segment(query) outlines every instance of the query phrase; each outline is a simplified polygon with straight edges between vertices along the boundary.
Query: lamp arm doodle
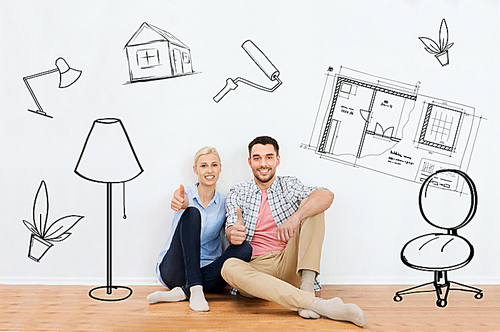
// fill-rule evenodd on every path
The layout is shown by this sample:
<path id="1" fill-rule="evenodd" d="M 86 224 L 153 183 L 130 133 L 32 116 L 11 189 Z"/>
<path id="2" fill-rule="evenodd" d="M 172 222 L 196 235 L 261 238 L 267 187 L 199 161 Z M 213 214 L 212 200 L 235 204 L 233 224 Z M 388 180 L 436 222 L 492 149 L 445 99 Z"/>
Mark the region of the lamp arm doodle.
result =
<path id="1" fill-rule="evenodd" d="M 44 111 L 43 110 L 30 85 L 29 84 L 28 80 L 49 74 L 51 74 L 57 72 L 58 70 L 59 69 L 55 68 L 54 69 L 42 72 L 24 77 L 23 78 L 24 81 L 35 103 L 38 108 L 39 109 L 34 111 L 29 109 L 27 110 L 35 113 L 46 116 L 50 118 L 54 118 L 53 117 L 49 115 Z"/>

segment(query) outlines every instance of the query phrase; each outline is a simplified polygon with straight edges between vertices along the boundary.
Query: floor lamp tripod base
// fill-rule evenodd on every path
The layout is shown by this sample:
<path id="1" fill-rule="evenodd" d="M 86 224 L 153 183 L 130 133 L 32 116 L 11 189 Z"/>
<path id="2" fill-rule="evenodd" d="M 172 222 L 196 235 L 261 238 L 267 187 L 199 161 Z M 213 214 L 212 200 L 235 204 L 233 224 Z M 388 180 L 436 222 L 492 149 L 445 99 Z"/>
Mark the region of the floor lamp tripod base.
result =
<path id="1" fill-rule="evenodd" d="M 111 302 L 120 301 L 124 300 L 128 298 L 132 295 L 133 291 L 130 287 L 124 286 L 100 286 L 93 288 L 89 291 L 88 295 L 93 299 L 103 301 L 107 301 Z M 118 291 L 113 294 L 113 290 Z"/>

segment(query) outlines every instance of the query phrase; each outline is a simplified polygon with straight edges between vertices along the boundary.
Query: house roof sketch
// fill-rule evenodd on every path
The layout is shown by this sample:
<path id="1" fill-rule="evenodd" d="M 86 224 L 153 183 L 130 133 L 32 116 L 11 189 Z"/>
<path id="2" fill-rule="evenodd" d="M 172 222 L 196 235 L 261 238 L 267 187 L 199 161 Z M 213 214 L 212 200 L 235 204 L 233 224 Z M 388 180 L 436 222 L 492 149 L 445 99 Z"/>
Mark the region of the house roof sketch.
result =
<path id="1" fill-rule="evenodd" d="M 125 45 L 124 48 L 130 46 L 134 46 L 146 44 L 157 41 L 168 41 L 174 44 L 185 48 L 189 48 L 187 45 L 170 33 L 153 25 L 146 22 L 143 22 L 139 29 L 135 33 Z"/>

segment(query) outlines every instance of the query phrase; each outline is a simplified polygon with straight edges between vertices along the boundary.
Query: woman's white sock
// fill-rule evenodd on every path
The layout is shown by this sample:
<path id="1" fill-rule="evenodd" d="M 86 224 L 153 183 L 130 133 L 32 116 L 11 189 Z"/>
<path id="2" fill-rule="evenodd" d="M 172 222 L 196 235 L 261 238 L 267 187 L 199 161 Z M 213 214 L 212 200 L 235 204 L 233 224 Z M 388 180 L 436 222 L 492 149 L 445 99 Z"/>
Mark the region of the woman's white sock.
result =
<path id="1" fill-rule="evenodd" d="M 191 292 L 190 301 L 190 308 L 195 311 L 209 311 L 210 309 L 208 303 L 205 298 L 202 285 L 197 285 L 190 287 L 190 294 Z"/>
<path id="2" fill-rule="evenodd" d="M 147 300 L 148 300 L 150 304 L 152 304 L 160 302 L 176 302 L 186 300 L 187 298 L 185 294 L 180 287 L 176 287 L 171 290 L 167 291 L 158 291 L 148 295 Z"/>

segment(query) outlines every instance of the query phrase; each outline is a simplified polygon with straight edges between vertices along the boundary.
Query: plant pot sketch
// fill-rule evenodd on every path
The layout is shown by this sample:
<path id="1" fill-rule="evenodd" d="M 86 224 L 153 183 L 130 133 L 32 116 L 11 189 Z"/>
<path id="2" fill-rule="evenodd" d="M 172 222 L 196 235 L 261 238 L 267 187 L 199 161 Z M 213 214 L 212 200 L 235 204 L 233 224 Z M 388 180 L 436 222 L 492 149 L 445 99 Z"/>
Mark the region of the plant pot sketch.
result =
<path id="1" fill-rule="evenodd" d="M 31 237 L 30 246 L 28 254 L 28 257 L 33 260 L 37 262 L 39 262 L 41 259 L 45 254 L 53 245 L 53 244 L 47 241 L 46 241 L 37 235 L 33 233 L 32 232 Z"/>
<path id="2" fill-rule="evenodd" d="M 83 216 L 75 215 L 70 215 L 62 217 L 48 224 L 49 204 L 49 200 L 47 187 L 44 181 L 42 180 L 34 199 L 33 208 L 33 215 L 32 222 L 23 220 L 24 225 L 32 232 L 30 241 L 30 245 L 27 257 L 39 263 L 41 259 L 49 249 L 53 246 L 53 242 L 60 242 L 72 235 L 68 231 L 75 226 L 77 222 L 84 218 Z"/>
<path id="3" fill-rule="evenodd" d="M 449 63 L 449 59 L 448 50 L 447 50 L 443 52 L 435 55 L 435 56 L 442 66 L 448 65 Z"/>
<path id="4" fill-rule="evenodd" d="M 454 43 L 448 43 L 448 36 L 449 38 L 448 28 L 445 19 L 443 19 L 440 26 L 439 33 L 439 42 L 435 42 L 435 41 L 427 37 L 417 37 L 425 46 L 425 50 L 430 54 L 434 54 L 442 66 L 445 66 L 449 64 L 448 50 L 452 47 Z"/>

